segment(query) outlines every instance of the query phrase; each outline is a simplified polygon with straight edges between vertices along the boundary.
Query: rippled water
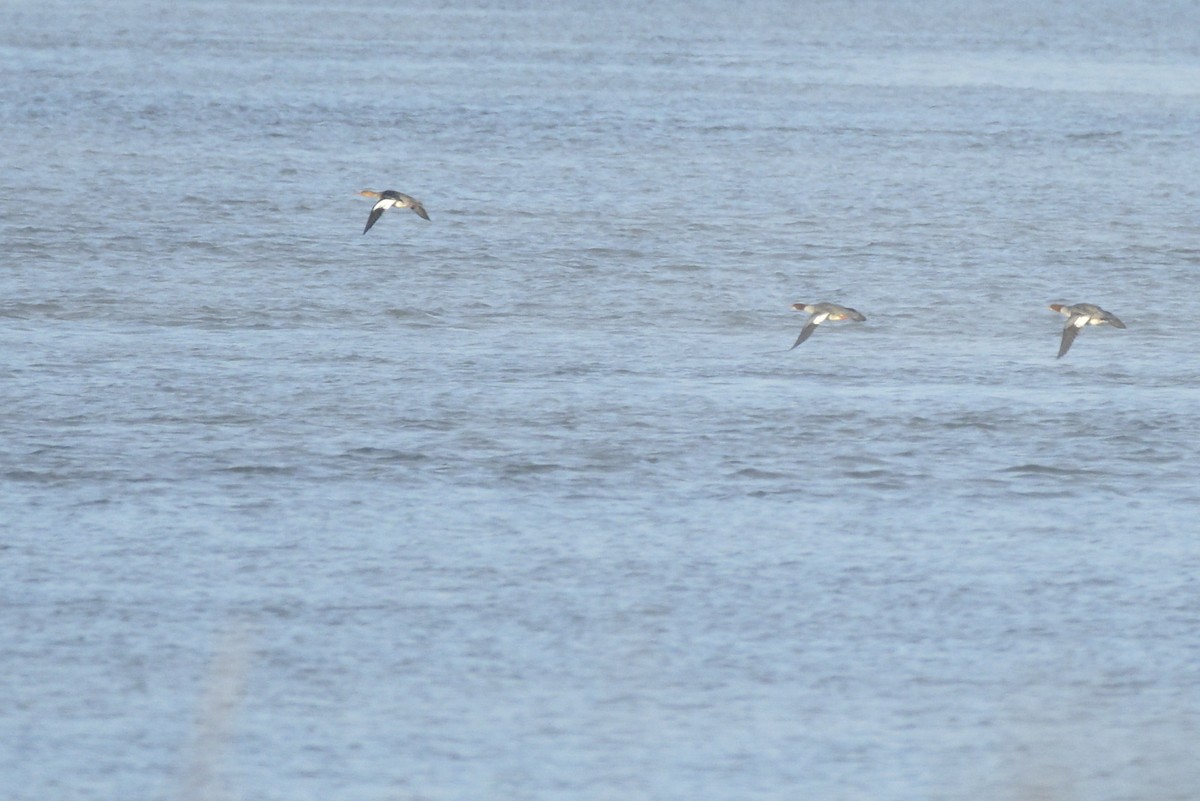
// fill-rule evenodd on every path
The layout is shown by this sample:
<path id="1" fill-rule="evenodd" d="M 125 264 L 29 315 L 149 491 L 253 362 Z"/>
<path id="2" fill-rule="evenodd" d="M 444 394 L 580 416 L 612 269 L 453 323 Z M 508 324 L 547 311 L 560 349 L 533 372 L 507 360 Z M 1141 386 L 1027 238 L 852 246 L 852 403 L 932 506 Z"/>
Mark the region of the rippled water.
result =
<path id="1" fill-rule="evenodd" d="M 1194 799 L 1200 783 L 1193 753 L 1200 727 L 1199 366 L 1193 327 L 1200 265 L 1200 13 L 1194 4 L 785 3 L 525 4 L 313 3 L 13 3 L 0 10 L 0 433 L 0 619 L 3 625 L 0 781 L 10 799 L 617 799 Z M 1053 302 L 1097 302 L 1129 326 L 1088 328 L 1061 361 Z M 867 322 L 830 324 L 789 352 L 803 319 L 788 306 L 828 299 L 861 309 Z M 432 219 L 391 211 L 365 236 L 363 187 L 400 189 L 423 200 Z"/>

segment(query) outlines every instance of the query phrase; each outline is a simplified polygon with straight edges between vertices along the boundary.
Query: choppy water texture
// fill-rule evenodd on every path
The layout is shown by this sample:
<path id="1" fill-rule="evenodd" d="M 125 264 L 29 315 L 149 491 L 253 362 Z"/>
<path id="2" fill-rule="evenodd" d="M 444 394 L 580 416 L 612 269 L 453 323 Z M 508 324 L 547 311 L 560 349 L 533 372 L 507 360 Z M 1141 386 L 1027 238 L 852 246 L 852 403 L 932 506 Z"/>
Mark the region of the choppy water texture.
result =
<path id="1" fill-rule="evenodd" d="M 0 698 L 0 780 L 6 799 L 896 799 L 1196 799 L 1200 726 L 1199 456 L 1200 12 L 1196 4 L 913 2 L 585 3 L 13 2 L 0 9 L 0 510 Z M 1055 302 L 1095 302 L 1122 317 L 1129 329 L 1088 328 L 1061 361 Z M 803 320 L 789 304 L 830 300 L 862 310 L 866 322 L 827 324 L 789 353 Z M 393 210 L 364 237 L 365 188 L 402 190 L 423 200 L 432 220 Z"/>

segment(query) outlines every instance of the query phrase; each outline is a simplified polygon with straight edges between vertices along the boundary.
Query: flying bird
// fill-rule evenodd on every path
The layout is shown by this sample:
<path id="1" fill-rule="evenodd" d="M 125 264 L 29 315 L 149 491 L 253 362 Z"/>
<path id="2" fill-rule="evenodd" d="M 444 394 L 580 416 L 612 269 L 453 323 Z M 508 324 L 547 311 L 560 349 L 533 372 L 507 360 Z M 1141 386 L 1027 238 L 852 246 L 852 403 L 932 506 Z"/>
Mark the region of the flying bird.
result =
<path id="1" fill-rule="evenodd" d="M 804 327 L 791 349 L 797 347 L 812 335 L 818 325 L 828 320 L 838 321 L 849 319 L 862 322 L 866 319 L 864 315 L 854 309 L 827 302 L 808 304 L 798 302 L 791 305 L 793 310 L 805 312 L 812 315 Z"/>
<path id="2" fill-rule="evenodd" d="M 1081 329 L 1088 325 L 1099 325 L 1108 324 L 1121 329 L 1125 329 L 1126 325 L 1114 315 L 1095 305 L 1085 303 L 1069 305 L 1055 303 L 1048 305 L 1050 309 L 1065 315 L 1068 319 L 1064 327 L 1059 351 L 1057 358 L 1062 358 L 1068 351 Z"/>
<path id="3" fill-rule="evenodd" d="M 363 231 L 364 235 L 376 222 L 385 211 L 392 208 L 409 208 L 419 216 L 426 220 L 430 219 L 422 203 L 409 195 L 391 190 L 381 192 L 365 189 L 359 192 L 360 196 L 377 198 L 377 202 L 373 206 Z"/>

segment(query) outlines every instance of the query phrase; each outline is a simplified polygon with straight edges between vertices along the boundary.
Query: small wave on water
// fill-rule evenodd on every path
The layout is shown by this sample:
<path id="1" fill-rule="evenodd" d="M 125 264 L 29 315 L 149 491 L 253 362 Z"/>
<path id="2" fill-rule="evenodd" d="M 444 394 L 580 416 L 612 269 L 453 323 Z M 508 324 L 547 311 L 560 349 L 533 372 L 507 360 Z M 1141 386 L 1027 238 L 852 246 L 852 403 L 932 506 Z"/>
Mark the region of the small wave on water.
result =
<path id="1" fill-rule="evenodd" d="M 734 479 L 759 480 L 787 480 L 795 478 L 794 474 L 757 468 L 741 468 L 728 476 Z"/>
<path id="2" fill-rule="evenodd" d="M 1069 477 L 1084 476 L 1109 475 L 1108 471 L 1101 471 L 1089 468 L 1074 468 L 1031 463 L 1002 468 L 999 472 L 1023 475 L 1043 475 Z"/>
<path id="3" fill-rule="evenodd" d="M 421 452 L 399 450 L 390 448 L 368 447 L 357 447 L 344 452 L 343 456 L 352 460 L 371 463 L 414 464 L 430 461 L 429 455 Z"/>
<path id="4" fill-rule="evenodd" d="M 301 474 L 301 469 L 295 465 L 265 464 L 237 464 L 228 466 L 219 467 L 217 471 L 230 474 L 254 476 L 291 476 Z"/>
<path id="5" fill-rule="evenodd" d="M 18 319 L 55 318 L 64 314 L 64 308 L 62 304 L 54 301 L 14 301 L 0 304 L 0 317 Z"/>

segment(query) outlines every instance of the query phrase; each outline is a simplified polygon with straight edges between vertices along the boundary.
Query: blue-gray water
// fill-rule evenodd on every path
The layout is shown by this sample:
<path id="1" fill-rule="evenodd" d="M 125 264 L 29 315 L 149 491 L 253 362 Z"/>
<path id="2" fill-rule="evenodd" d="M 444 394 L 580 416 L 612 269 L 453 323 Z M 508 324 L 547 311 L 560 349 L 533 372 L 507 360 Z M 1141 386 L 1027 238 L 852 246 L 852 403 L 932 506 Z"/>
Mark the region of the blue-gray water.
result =
<path id="1" fill-rule="evenodd" d="M 0 8 L 0 778 L 5 799 L 422 799 L 1089 799 L 1193 799 L 1200 795 L 1200 453 L 1200 279 L 1200 10 L 1194 2 L 691 2 L 547 4 L 514 2 L 11 2 Z M 1100 303 L 1129 325 L 1086 329 L 1062 361 L 1054 301 Z M 365 237 L 363 187 L 401 190 L 424 200 L 432 220 L 389 211 Z M 868 321 L 827 325 L 789 353 L 803 319 L 789 304 L 827 300 L 856 307 Z"/>

